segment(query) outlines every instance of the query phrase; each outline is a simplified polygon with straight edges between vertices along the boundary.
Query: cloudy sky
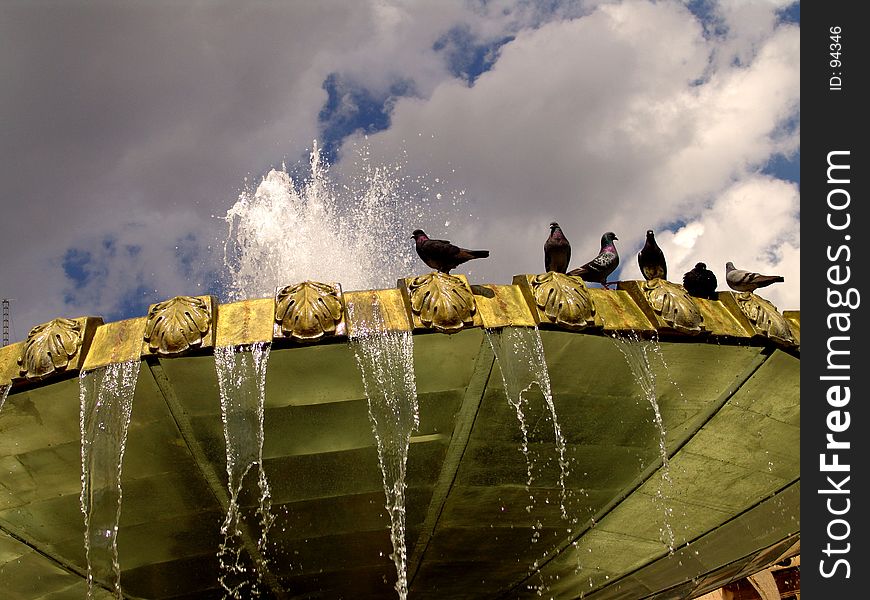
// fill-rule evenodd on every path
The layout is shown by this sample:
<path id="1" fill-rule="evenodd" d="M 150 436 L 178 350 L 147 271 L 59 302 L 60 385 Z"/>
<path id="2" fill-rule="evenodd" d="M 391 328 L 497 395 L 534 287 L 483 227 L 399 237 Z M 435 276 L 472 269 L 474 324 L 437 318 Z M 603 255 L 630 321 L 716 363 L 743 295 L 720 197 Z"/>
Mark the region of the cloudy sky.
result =
<path id="1" fill-rule="evenodd" d="M 274 168 L 302 173 L 315 139 L 329 165 L 329 178 L 339 188 L 362 167 L 382 166 L 404 182 L 397 192 L 412 197 L 400 222 L 467 247 L 490 249 L 492 256 L 459 267 L 473 282 L 509 283 L 513 275 L 543 271 L 542 247 L 551 221 L 558 220 L 573 246 L 572 268 L 595 256 L 603 232 L 615 231 L 622 263 L 613 279 L 640 279 L 636 256 L 650 227 L 666 253 L 671 282 L 701 260 L 714 270 L 724 290 L 724 262 L 786 279 L 760 292 L 782 310 L 800 309 L 799 161 L 800 105 L 799 4 L 785 0 L 598 1 L 520 0 L 310 0 L 264 1 L 0 0 L 0 169 L 2 173 L 0 297 L 12 299 L 12 342 L 25 338 L 30 327 L 59 316 L 98 315 L 109 321 L 146 314 L 148 305 L 180 294 L 214 294 L 226 302 L 228 291 L 224 254 L 228 234 L 227 211 Z M 413 255 L 409 230 L 388 232 L 383 248 L 402 248 L 406 256 L 382 255 L 389 278 L 428 271 Z M 348 264 L 361 250 L 332 242 L 331 221 L 317 232 L 316 261 Z M 339 215 L 360 200 L 351 193 L 335 195 Z M 289 272 L 288 278 L 330 279 L 315 272 Z"/>

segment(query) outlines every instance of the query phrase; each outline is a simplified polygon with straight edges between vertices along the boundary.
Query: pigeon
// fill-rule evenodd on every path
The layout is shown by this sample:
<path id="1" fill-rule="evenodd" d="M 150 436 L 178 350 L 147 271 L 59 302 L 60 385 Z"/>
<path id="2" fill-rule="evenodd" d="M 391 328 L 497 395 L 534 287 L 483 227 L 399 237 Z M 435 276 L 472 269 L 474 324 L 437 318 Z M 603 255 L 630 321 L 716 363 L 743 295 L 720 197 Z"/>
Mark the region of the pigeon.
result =
<path id="1" fill-rule="evenodd" d="M 548 272 L 566 273 L 570 261 L 571 249 L 570 243 L 564 235 L 558 223 L 552 222 L 550 225 L 550 235 L 544 244 L 544 253 L 545 271 Z"/>
<path id="2" fill-rule="evenodd" d="M 607 284 L 606 279 L 617 267 L 619 263 L 619 258 L 616 248 L 613 244 L 614 240 L 618 240 L 617 236 L 612 232 L 606 232 L 601 239 L 601 249 L 598 255 L 592 260 L 580 267 L 570 271 L 567 275 L 578 276 L 585 281 L 597 282 L 603 285 L 605 289 L 610 289 Z"/>
<path id="3" fill-rule="evenodd" d="M 688 293 L 693 296 L 714 300 L 718 299 L 718 294 L 716 293 L 717 281 L 715 274 L 707 268 L 705 263 L 699 261 L 693 269 L 685 273 L 683 277 L 683 286 Z"/>
<path id="4" fill-rule="evenodd" d="M 649 229 L 646 233 L 646 243 L 638 254 L 638 263 L 642 274 L 646 280 L 657 279 L 667 279 L 667 267 L 665 258 L 662 250 L 656 243 L 653 230 Z"/>
<path id="5" fill-rule="evenodd" d="M 740 292 L 752 292 L 758 288 L 765 287 L 778 282 L 785 282 L 782 276 L 765 275 L 735 268 L 732 262 L 726 262 L 726 281 L 729 287 Z"/>
<path id="6" fill-rule="evenodd" d="M 468 250 L 457 246 L 446 240 L 430 239 L 423 230 L 418 229 L 413 232 L 412 237 L 415 241 L 417 253 L 424 263 L 436 270 L 446 274 L 452 269 L 469 260 L 479 258 L 485 258 L 489 256 L 489 250 Z"/>

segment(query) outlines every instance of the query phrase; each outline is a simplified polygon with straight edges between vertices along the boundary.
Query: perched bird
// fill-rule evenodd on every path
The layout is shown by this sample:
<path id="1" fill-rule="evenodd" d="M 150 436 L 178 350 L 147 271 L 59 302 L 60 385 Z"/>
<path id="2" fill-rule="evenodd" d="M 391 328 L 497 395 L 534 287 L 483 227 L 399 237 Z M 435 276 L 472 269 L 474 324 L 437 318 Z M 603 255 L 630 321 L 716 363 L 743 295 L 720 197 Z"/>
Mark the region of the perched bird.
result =
<path id="1" fill-rule="evenodd" d="M 663 251 L 657 244 L 652 229 L 646 231 L 646 243 L 638 254 L 638 263 L 642 274 L 646 280 L 657 279 L 655 278 L 667 279 L 667 266 Z"/>
<path id="2" fill-rule="evenodd" d="M 544 245 L 544 253 L 545 271 L 548 272 L 552 271 L 560 273 L 566 273 L 570 261 L 571 249 L 570 243 L 564 235 L 558 223 L 552 222 L 550 225 L 550 234 Z"/>
<path id="3" fill-rule="evenodd" d="M 785 282 L 782 276 L 765 275 L 736 268 L 732 262 L 726 262 L 726 281 L 729 287 L 740 292 L 751 292 L 758 288 L 765 287 L 778 282 Z"/>
<path id="4" fill-rule="evenodd" d="M 714 300 L 718 298 L 718 294 L 716 293 L 717 281 L 715 274 L 707 268 L 705 263 L 699 261 L 694 268 L 683 275 L 683 286 L 688 293 L 693 296 Z"/>
<path id="5" fill-rule="evenodd" d="M 579 276 L 586 281 L 596 282 L 602 284 L 605 289 L 610 289 L 607 284 L 606 279 L 617 267 L 619 263 L 619 257 L 615 246 L 613 242 L 618 239 L 614 232 L 606 232 L 601 239 L 601 248 L 599 254 L 592 260 L 578 268 L 571 270 L 567 275 Z"/>
<path id="6" fill-rule="evenodd" d="M 477 258 L 485 258 L 489 256 L 489 250 L 468 250 L 457 246 L 446 240 L 430 239 L 423 230 L 418 229 L 413 232 L 412 237 L 415 241 L 417 255 L 430 267 L 444 273 L 448 273 L 459 265 L 469 260 Z"/>

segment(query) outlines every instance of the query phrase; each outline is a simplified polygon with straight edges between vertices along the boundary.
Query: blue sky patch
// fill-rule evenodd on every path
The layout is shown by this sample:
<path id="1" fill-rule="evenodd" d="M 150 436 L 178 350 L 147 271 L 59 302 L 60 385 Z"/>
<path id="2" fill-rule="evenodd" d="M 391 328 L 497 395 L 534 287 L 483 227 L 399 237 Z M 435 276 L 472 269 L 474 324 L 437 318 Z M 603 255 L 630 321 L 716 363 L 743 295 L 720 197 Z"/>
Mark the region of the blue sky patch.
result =
<path id="1" fill-rule="evenodd" d="M 433 46 L 433 50 L 437 53 L 442 53 L 446 61 L 448 69 L 452 75 L 465 81 L 468 85 L 472 85 L 481 74 L 491 70 L 498 57 L 500 48 L 513 40 L 515 36 L 506 36 L 490 42 L 481 42 L 475 39 L 468 26 L 455 26 L 437 40 Z"/>
<path id="2" fill-rule="evenodd" d="M 359 130 L 368 134 L 387 129 L 391 123 L 390 116 L 396 98 L 413 95 L 415 89 L 412 81 L 404 79 L 394 82 L 386 92 L 375 92 L 354 81 L 335 73 L 331 73 L 324 82 L 322 87 L 327 91 L 328 97 L 318 116 L 321 131 L 322 153 L 327 162 L 334 163 L 337 157 L 338 150 L 345 138 Z"/>
<path id="3" fill-rule="evenodd" d="M 69 248 L 66 252 L 62 260 L 62 267 L 66 276 L 73 282 L 75 289 L 80 289 L 86 286 L 93 277 L 93 259 L 92 254 L 88 251 L 75 248 Z"/>
<path id="4" fill-rule="evenodd" d="M 794 3 L 786 7 L 778 12 L 779 23 L 800 24 L 800 2 L 794 2 Z"/>
<path id="5" fill-rule="evenodd" d="M 119 299 L 114 309 L 109 312 L 105 317 L 109 322 L 147 315 L 148 305 L 155 303 L 153 289 L 147 288 L 144 284 L 140 283 L 136 287 L 127 289 Z"/>

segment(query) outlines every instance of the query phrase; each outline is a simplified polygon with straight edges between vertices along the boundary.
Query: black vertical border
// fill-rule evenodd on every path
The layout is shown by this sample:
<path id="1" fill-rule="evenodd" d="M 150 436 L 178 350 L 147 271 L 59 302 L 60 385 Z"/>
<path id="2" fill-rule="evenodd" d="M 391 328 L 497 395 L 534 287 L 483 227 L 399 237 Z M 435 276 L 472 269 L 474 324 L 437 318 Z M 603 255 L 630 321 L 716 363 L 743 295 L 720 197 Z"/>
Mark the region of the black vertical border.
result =
<path id="1" fill-rule="evenodd" d="M 869 539 L 866 526 L 867 497 L 870 426 L 866 381 L 870 374 L 870 354 L 864 350 L 869 342 L 864 313 L 870 309 L 870 295 L 865 296 L 868 226 L 866 204 L 867 157 L 865 137 L 869 135 L 866 120 L 870 105 L 867 100 L 867 51 L 868 25 L 857 13 L 863 3 L 844 0 L 803 2 L 801 24 L 801 391 L 801 592 L 807 600 L 864 598 Z M 851 351 L 846 360 L 841 355 L 838 362 L 849 364 L 849 381 L 838 383 L 850 386 L 850 402 L 839 409 L 828 404 L 827 393 L 833 382 L 820 379 L 833 373 L 827 366 L 829 336 L 849 336 L 848 346 L 838 340 L 837 347 Z M 849 441 L 849 450 L 826 450 L 829 413 L 837 410 L 849 412 L 849 428 L 833 435 L 837 441 Z M 836 159 L 849 164 L 849 184 L 828 184 L 828 155 L 834 151 L 849 151 Z M 862 296 L 856 308 L 832 307 L 828 299 L 829 289 L 845 292 L 852 287 Z M 839 463 L 849 465 L 849 472 L 823 472 L 820 466 L 821 453 L 839 453 Z M 848 208 L 832 211 L 828 205 L 828 193 L 837 188 L 848 190 Z M 828 329 L 830 314 L 848 312 L 849 332 Z M 850 281 L 835 286 L 829 280 L 829 267 L 840 264 L 839 277 L 850 267 Z M 829 212 L 836 224 L 842 224 L 848 211 L 850 227 L 837 231 L 827 224 Z M 824 492 L 834 488 L 828 477 L 849 493 L 835 494 Z M 849 261 L 844 250 L 836 261 L 829 258 L 843 245 L 849 247 Z M 842 204 L 846 196 L 839 192 L 834 194 L 834 202 Z M 850 510 L 842 515 L 833 515 L 827 504 L 829 498 L 834 511 Z M 842 65 L 830 64 L 839 49 Z M 839 40 L 830 38 L 835 27 L 841 27 Z M 849 569 L 842 563 L 835 566 L 836 559 L 846 559 Z"/>

